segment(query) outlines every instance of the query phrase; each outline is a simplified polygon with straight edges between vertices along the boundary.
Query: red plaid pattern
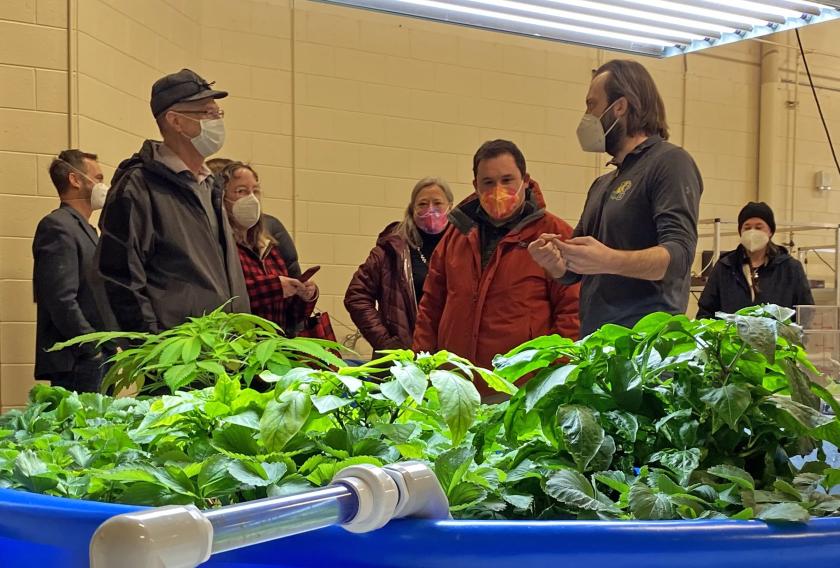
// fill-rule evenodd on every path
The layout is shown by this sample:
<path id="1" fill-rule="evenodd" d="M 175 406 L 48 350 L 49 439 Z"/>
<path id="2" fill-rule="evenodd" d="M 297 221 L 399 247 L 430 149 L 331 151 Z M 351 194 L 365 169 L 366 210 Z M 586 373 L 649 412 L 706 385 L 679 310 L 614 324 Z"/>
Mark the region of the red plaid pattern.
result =
<path id="1" fill-rule="evenodd" d="M 318 300 L 305 302 L 299 297 L 284 298 L 279 276 L 289 276 L 286 266 L 276 247 L 271 246 L 261 258 L 249 248 L 239 245 L 238 250 L 249 298 L 252 313 L 274 322 L 291 336 L 312 313 Z"/>

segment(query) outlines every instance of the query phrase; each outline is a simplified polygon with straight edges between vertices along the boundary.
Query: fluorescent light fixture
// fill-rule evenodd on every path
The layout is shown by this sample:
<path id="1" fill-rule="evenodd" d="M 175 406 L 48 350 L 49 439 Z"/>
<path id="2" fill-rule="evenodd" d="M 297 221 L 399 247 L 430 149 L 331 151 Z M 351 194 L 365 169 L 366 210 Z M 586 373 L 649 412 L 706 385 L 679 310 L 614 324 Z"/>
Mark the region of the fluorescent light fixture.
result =
<path id="1" fill-rule="evenodd" d="M 840 0 L 817 2 L 806 0 L 320 0 L 330 3 L 552 40 L 660 57 L 677 55 L 840 18 Z"/>

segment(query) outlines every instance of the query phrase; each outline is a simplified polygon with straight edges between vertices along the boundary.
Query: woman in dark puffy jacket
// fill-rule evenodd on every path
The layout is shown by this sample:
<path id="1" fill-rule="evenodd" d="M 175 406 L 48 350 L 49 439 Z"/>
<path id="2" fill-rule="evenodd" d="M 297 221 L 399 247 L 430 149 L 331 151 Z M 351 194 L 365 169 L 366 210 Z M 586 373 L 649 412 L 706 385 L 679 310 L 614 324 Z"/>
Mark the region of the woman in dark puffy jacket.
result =
<path id="1" fill-rule="evenodd" d="M 723 255 L 715 266 L 699 300 L 697 318 L 712 318 L 718 312 L 733 313 L 746 307 L 764 304 L 775 304 L 791 308 L 800 305 L 813 305 L 814 301 L 806 275 L 800 262 L 792 257 L 785 248 L 775 244 L 771 241 L 776 229 L 775 219 L 772 209 L 765 203 L 750 202 L 741 211 L 737 220 L 741 243 L 735 250 Z"/>
<path id="2" fill-rule="evenodd" d="M 429 177 L 421 180 L 414 186 L 403 221 L 389 224 L 378 238 L 376 245 L 354 275 L 345 295 L 344 304 L 356 326 L 374 350 L 410 348 L 419 304 L 430 258 L 448 225 L 447 215 L 453 205 L 454 197 L 447 183 L 443 179 Z"/>

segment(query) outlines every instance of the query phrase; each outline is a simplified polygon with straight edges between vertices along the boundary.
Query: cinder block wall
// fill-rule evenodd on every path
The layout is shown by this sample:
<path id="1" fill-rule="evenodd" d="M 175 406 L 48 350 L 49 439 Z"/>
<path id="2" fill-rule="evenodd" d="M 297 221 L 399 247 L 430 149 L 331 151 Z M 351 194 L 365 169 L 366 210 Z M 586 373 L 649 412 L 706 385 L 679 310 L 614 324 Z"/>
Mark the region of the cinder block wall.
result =
<path id="1" fill-rule="evenodd" d="M 592 179 L 605 170 L 603 157 L 580 152 L 575 134 L 592 68 L 617 55 L 608 52 L 330 6 L 304 0 L 3 0 L 0 11 L 0 406 L 22 405 L 32 382 L 34 311 L 31 299 L 31 237 L 38 220 L 58 203 L 45 171 L 51 156 L 70 145 L 100 154 L 107 176 L 148 137 L 158 136 L 147 105 L 151 83 L 162 74 L 189 66 L 232 94 L 223 101 L 229 137 L 221 155 L 252 162 L 261 174 L 266 210 L 280 217 L 295 236 L 303 265 L 320 264 L 321 309 L 330 312 L 339 337 L 352 331 L 341 301 L 348 281 L 386 224 L 401 217 L 413 182 L 430 174 L 448 178 L 460 199 L 471 190 L 471 156 L 479 144 L 492 137 L 507 137 L 523 147 L 532 176 L 541 183 L 550 209 L 574 225 Z M 760 44 L 747 42 L 669 60 L 638 59 L 652 71 L 666 101 L 673 141 L 686 147 L 698 160 L 706 185 L 700 216 L 734 219 L 743 203 L 757 197 L 760 67 Z M 796 172 L 797 205 L 791 214 L 799 221 L 838 219 L 840 208 L 836 194 L 816 195 L 811 188 L 814 171 L 831 166 L 810 94 L 800 86 L 798 110 L 776 109 L 784 125 L 778 136 L 781 176 Z M 822 101 L 834 131 L 840 133 L 840 59 L 813 54 L 811 69 L 820 76 Z M 806 45 L 840 56 L 835 38 L 840 24 L 830 23 L 802 31 Z M 794 98 L 794 81 L 777 87 Z M 784 182 L 776 208 L 787 207 Z M 787 58 L 784 64 L 792 80 L 795 59 Z M 790 38 L 777 34 L 772 41 L 789 42 Z"/>

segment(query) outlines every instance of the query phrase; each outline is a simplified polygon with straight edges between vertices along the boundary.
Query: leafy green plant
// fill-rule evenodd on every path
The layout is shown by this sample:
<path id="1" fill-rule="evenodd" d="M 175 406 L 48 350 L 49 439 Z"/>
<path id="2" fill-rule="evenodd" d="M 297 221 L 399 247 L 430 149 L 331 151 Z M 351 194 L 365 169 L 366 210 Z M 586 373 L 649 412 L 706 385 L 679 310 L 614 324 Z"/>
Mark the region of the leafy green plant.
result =
<path id="1" fill-rule="evenodd" d="M 116 398 L 91 393 L 79 394 L 40 385 L 32 390 L 28 408 L 11 412 L 0 418 L 0 485 L 68 497 L 145 504 L 191 503 L 205 507 L 282 494 L 328 483 L 337 471 L 350 464 L 370 463 L 379 465 L 409 458 L 434 457 L 463 442 L 480 406 L 479 394 L 469 378 L 479 371 L 463 359 L 444 353 L 416 357 L 411 351 L 394 351 L 364 368 L 343 367 L 335 370 L 294 367 L 280 376 L 267 369 L 260 373 L 261 380 L 275 386 L 267 393 L 243 387 L 237 375 L 220 375 L 213 387 L 142 399 Z M 372 381 L 367 375 L 387 365 L 391 375 L 387 381 Z M 497 378 L 497 382 L 514 392 L 516 388 Z"/>
<path id="2" fill-rule="evenodd" d="M 112 364 L 103 382 L 103 390 L 113 387 L 116 392 L 135 386 L 149 390 L 167 389 L 171 392 L 190 386 L 206 386 L 214 384 L 220 377 L 231 376 L 249 387 L 256 376 L 266 370 L 276 375 L 283 375 L 292 368 L 303 367 L 327 368 L 345 366 L 344 362 L 331 351 L 339 349 L 340 345 L 328 341 L 300 338 L 285 338 L 277 324 L 250 314 L 226 313 L 220 308 L 207 315 L 191 318 L 186 323 L 158 334 L 126 332 L 103 332 L 84 335 L 56 345 L 51 350 L 57 350 L 84 343 L 103 344 L 116 341 L 128 345 L 112 358 Z"/>
<path id="3" fill-rule="evenodd" d="M 492 460 L 504 470 L 525 469 L 538 472 L 535 478 L 505 482 L 509 491 L 524 492 L 538 480 L 544 491 L 536 512 L 591 518 L 695 518 L 719 515 L 800 520 L 811 514 L 837 513 L 840 502 L 826 494 L 837 475 L 819 459 L 798 473 L 787 456 L 811 452 L 822 439 L 840 445 L 840 422 L 814 409 L 821 398 L 837 409 L 834 397 L 808 377 L 816 373 L 799 343 L 799 329 L 789 323 L 792 311 L 770 305 L 714 320 L 689 321 L 686 317 L 652 314 L 630 329 L 609 324 L 577 344 L 557 336 L 535 339 L 494 360 L 496 373 L 512 381 L 533 373 L 533 377 L 504 410 L 505 446 L 518 448 Z M 794 487 L 809 476 L 812 491 L 805 494 Z M 797 507 L 788 505 L 795 493 Z M 789 491 L 777 490 L 782 483 Z"/>
<path id="4" fill-rule="evenodd" d="M 327 484 L 339 469 L 354 463 L 382 464 L 407 459 L 421 459 L 432 465 L 457 517 L 488 519 L 696 519 L 721 517 L 801 522 L 813 516 L 840 515 L 840 497 L 831 493 L 840 483 L 840 469 L 830 467 L 820 445 L 824 440 L 840 446 L 840 422 L 814 409 L 820 399 L 840 411 L 840 406 L 825 389 L 810 379 L 816 374 L 799 343 L 799 332 L 788 310 L 769 306 L 711 320 L 690 321 L 682 316 L 651 314 L 632 329 L 609 325 L 577 343 L 557 336 L 537 338 L 495 359 L 493 371 L 481 369 L 454 354 L 389 351 L 362 367 L 349 367 L 332 357 L 329 344 L 281 338 L 274 327 L 257 318 L 215 313 L 158 336 L 143 336 L 111 370 L 113 384 L 120 386 L 141 381 L 173 388 L 172 396 L 119 399 L 40 386 L 32 390 L 29 407 L 0 416 L 0 486 L 78 498 L 146 504 L 192 503 L 205 508 Z M 499 406 L 482 405 L 472 380 L 481 379 L 512 398 Z M 197 374 L 166 380 L 172 368 L 192 363 Z M 816 458 L 797 470 L 788 456 L 810 453 Z M 195 391 L 176 390 L 203 381 L 213 385 Z M 213 361 L 220 366 L 207 376 L 198 371 Z M 267 393 L 248 388 L 258 376 Z M 527 376 L 531 379 L 519 390 L 512 383 Z"/>

